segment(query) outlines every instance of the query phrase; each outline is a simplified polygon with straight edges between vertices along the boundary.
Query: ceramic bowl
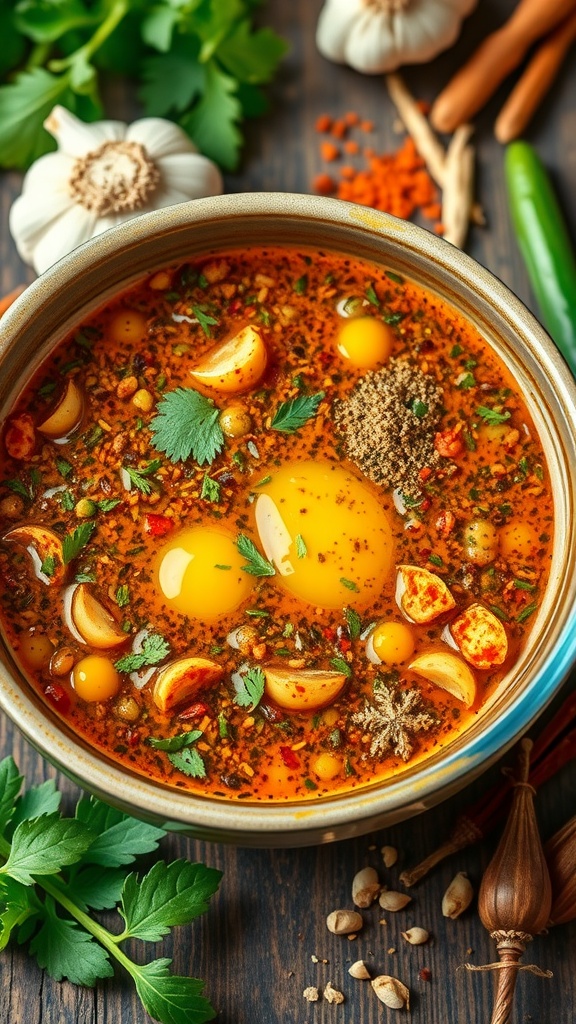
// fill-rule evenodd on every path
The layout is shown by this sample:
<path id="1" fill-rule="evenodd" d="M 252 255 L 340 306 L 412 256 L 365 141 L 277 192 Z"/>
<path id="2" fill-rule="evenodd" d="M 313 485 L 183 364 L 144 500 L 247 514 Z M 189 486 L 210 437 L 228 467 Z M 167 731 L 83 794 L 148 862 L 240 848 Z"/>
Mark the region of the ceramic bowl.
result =
<path id="1" fill-rule="evenodd" d="M 526 399 L 546 453 L 555 501 L 555 531 L 550 581 L 532 629 L 531 642 L 472 727 L 439 752 L 387 782 L 371 785 L 357 792 L 290 805 L 227 802 L 174 790 L 132 774 L 92 749 L 44 704 L 20 673 L 4 641 L 0 645 L 0 705 L 39 752 L 85 789 L 129 812 L 198 838 L 260 847 L 307 845 L 361 834 L 401 820 L 435 805 L 483 771 L 528 728 L 557 692 L 576 655 L 576 388 L 570 373 L 548 336 L 518 299 L 507 288 L 468 256 L 426 231 L 382 213 L 330 199 L 288 194 L 245 194 L 199 200 L 139 217 L 107 232 L 74 251 L 36 281 L 13 306 L 0 325 L 0 378 L 2 419 L 26 381 L 53 345 L 83 318 L 117 292 L 157 268 L 217 250 L 270 244 L 320 247 L 389 266 L 438 294 L 463 313 L 492 345 L 514 375 Z"/>

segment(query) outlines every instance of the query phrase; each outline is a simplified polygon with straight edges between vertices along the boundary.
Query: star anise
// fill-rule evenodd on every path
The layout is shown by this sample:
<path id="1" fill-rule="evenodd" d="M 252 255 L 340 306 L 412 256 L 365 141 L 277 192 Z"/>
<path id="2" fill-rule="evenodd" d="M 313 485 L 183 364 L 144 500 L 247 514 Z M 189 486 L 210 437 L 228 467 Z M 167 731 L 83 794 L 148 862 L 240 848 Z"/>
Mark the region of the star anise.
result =
<path id="1" fill-rule="evenodd" d="M 364 708 L 352 716 L 352 721 L 371 734 L 370 754 L 374 756 L 391 750 L 404 761 L 408 761 L 413 751 L 413 738 L 417 733 L 430 729 L 436 722 L 436 718 L 425 709 L 422 696 L 419 690 L 393 688 L 377 679 L 374 686 L 374 703 L 366 702 Z"/>

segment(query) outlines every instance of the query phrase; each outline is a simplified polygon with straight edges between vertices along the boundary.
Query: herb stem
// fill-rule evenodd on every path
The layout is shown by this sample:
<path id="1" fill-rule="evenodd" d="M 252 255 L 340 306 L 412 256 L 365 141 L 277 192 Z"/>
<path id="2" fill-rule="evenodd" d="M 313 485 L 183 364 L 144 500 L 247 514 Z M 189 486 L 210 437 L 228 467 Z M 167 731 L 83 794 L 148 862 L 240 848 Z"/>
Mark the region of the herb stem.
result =
<path id="1" fill-rule="evenodd" d="M 46 42 L 36 44 L 32 49 L 26 63 L 25 70 L 29 71 L 33 69 L 44 65 L 48 58 L 52 47 L 51 43 Z"/>
<path id="2" fill-rule="evenodd" d="M 87 42 L 67 57 L 50 61 L 49 70 L 56 72 L 63 71 L 70 67 L 82 56 L 88 63 L 93 55 L 104 43 L 127 14 L 129 6 L 129 0 L 116 0 L 107 16 Z"/>
<path id="3" fill-rule="evenodd" d="M 116 944 L 121 940 L 122 936 L 116 937 L 77 906 L 72 900 L 47 878 L 43 877 L 35 877 L 36 883 L 48 893 L 57 902 L 87 931 L 121 963 L 129 973 L 133 974 L 133 963 L 127 955 Z"/>

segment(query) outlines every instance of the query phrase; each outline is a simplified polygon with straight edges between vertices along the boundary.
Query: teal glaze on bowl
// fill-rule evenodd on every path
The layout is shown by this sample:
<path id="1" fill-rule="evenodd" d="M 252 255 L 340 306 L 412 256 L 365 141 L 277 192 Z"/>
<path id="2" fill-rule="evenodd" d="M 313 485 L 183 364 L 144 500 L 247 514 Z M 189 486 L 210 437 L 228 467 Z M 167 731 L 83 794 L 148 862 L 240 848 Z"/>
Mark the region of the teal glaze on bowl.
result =
<path id="1" fill-rule="evenodd" d="M 467 732 L 436 753 L 393 778 L 344 795 L 285 805 L 218 800 L 169 788 L 131 773 L 91 748 L 41 700 L 21 674 L 3 640 L 0 644 L 0 705 L 36 748 L 82 787 L 126 811 L 202 839 L 260 847 L 306 845 L 354 836 L 403 820 L 440 802 L 481 773 L 527 729 L 558 691 L 576 656 L 576 386 L 568 369 L 539 323 L 510 291 L 476 262 L 439 238 L 411 224 L 372 210 L 321 197 L 269 193 L 213 197 L 151 213 L 116 227 L 80 247 L 39 278 L 10 309 L 0 323 L 0 401 L 2 418 L 49 349 L 85 316 L 140 277 L 169 264 L 243 245 L 292 245 L 326 249 L 383 264 L 443 297 L 467 317 L 504 360 L 521 387 L 545 449 L 555 500 L 555 534 L 550 581 L 532 627 L 531 643 Z"/>

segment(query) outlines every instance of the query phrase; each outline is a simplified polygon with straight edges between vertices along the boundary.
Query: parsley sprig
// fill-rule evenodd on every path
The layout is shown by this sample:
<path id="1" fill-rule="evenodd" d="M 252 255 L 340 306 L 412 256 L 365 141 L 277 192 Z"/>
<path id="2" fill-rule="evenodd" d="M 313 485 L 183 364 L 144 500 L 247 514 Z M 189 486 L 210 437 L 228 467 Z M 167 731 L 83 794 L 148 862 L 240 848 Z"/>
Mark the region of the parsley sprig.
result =
<path id="1" fill-rule="evenodd" d="M 286 433 L 293 433 L 301 427 L 311 418 L 315 415 L 322 400 L 326 393 L 322 391 L 312 395 L 301 395 L 291 400 L 281 403 L 275 413 L 271 423 L 271 429 Z"/>
<path id="2" fill-rule="evenodd" d="M 151 461 L 148 465 L 139 469 L 129 466 L 124 466 L 123 469 L 127 475 L 132 485 L 146 495 L 150 495 L 153 489 L 153 485 L 148 478 L 154 475 L 162 465 L 161 460 L 157 459 Z"/>
<path id="3" fill-rule="evenodd" d="M 63 538 L 62 549 L 63 561 L 65 565 L 69 564 L 80 552 L 88 543 L 92 536 L 96 525 L 94 521 L 87 520 L 76 528 L 73 532 L 68 534 Z"/>
<path id="4" fill-rule="evenodd" d="M 90 797 L 81 798 L 71 819 L 60 816 L 60 796 L 51 780 L 20 795 L 23 780 L 12 758 L 0 762 L 0 951 L 14 938 L 27 943 L 39 966 L 60 982 L 64 977 L 75 984 L 93 987 L 99 979 L 113 976 L 113 960 L 117 960 L 131 976 L 146 1012 L 162 1024 L 202 1024 L 216 1015 L 202 991 L 202 981 L 169 973 L 170 960 L 162 957 L 143 964 L 133 961 L 121 946 L 128 938 L 157 943 L 175 926 L 185 925 L 207 910 L 209 900 L 218 887 L 222 872 L 181 858 L 169 864 L 159 860 L 144 877 L 126 868 L 139 856 L 156 850 L 165 830 L 136 820 Z M 120 933 L 109 931 L 91 915 L 91 910 L 116 909 L 125 924 Z"/>
<path id="5" fill-rule="evenodd" d="M 215 406 L 213 401 L 191 388 L 178 388 L 167 393 L 157 405 L 157 414 L 150 424 L 153 445 L 158 450 L 165 453 L 172 462 L 186 461 L 191 455 L 199 465 L 212 463 L 224 446 L 224 437 L 219 421 L 220 410 Z"/>
<path id="6" fill-rule="evenodd" d="M 275 569 L 272 563 L 265 558 L 258 550 L 252 540 L 244 534 L 240 534 L 236 541 L 236 545 L 239 552 L 246 560 L 247 564 L 241 566 L 242 570 L 253 576 L 275 576 Z"/>
<path id="7" fill-rule="evenodd" d="M 159 664 L 170 654 L 170 645 L 160 634 L 151 634 L 144 639 L 141 651 L 136 653 L 130 653 L 123 656 L 115 662 L 115 666 L 118 671 L 126 673 L 137 671 L 146 666 L 154 666 Z"/>
<path id="8" fill-rule="evenodd" d="M 251 711 L 255 709 L 264 695 L 265 677 L 263 670 L 259 667 L 255 667 L 249 669 L 245 674 L 241 676 L 241 681 L 236 692 L 235 703 L 241 707 L 245 707 Z"/>

